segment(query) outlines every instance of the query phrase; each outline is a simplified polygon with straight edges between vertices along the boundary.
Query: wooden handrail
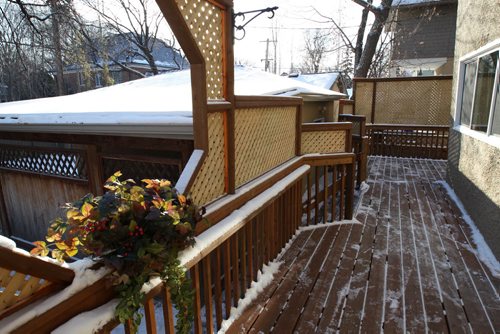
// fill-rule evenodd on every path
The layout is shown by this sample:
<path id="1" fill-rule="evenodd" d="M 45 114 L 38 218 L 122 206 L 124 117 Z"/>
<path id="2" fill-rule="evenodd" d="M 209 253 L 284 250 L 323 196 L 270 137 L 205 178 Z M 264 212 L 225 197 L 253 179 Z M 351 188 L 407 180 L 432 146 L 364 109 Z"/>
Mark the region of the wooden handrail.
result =
<path id="1" fill-rule="evenodd" d="M 53 263 L 44 261 L 35 257 L 27 256 L 17 253 L 9 249 L 0 246 L 0 267 L 36 277 L 42 278 L 57 284 L 67 285 L 73 281 L 75 274 L 73 270 L 61 266 Z"/>
<path id="2" fill-rule="evenodd" d="M 288 106 L 298 106 L 302 104 L 302 98 L 298 97 L 290 97 L 268 96 L 264 96 L 261 95 L 257 96 L 235 96 L 235 108 L 261 108 L 265 107 Z"/>
<path id="3" fill-rule="evenodd" d="M 330 122 L 326 123 L 303 123 L 302 126 L 302 132 L 323 131 L 333 131 L 348 130 L 352 129 L 352 124 L 349 122 Z"/>
<path id="4" fill-rule="evenodd" d="M 202 165 L 205 156 L 205 152 L 201 150 L 194 150 L 178 180 L 175 186 L 178 191 L 182 194 L 186 194 L 189 192 L 192 185 Z"/>
<path id="5" fill-rule="evenodd" d="M 441 76 L 428 76 L 406 77 L 402 77 L 380 78 L 354 78 L 353 81 L 356 82 L 385 82 L 416 81 L 437 80 L 452 80 L 453 76 L 448 75 L 445 75 Z"/>
<path id="6" fill-rule="evenodd" d="M 439 129 L 437 130 L 445 129 L 449 129 L 449 125 L 423 125 L 403 124 L 368 124 L 366 125 L 367 129 L 403 129 L 414 130 L 412 129 L 420 130 L 424 130 L 428 129 L 430 130 Z"/>

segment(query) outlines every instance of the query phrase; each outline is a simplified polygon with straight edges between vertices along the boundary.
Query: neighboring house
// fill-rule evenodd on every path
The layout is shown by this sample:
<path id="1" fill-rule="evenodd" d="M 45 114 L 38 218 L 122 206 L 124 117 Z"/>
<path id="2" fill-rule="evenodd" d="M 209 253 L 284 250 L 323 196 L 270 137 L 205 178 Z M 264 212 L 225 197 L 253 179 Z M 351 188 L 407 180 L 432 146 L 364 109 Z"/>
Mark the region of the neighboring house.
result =
<path id="1" fill-rule="evenodd" d="M 347 99 L 350 96 L 348 92 L 347 86 L 343 75 L 339 72 L 327 72 L 329 73 L 305 74 L 290 74 L 288 77 L 291 79 L 295 80 L 325 89 L 340 93 L 345 94 Z M 339 110 L 339 104 L 338 99 L 334 104 L 334 114 L 338 116 Z M 307 113 L 307 105 L 305 102 L 304 107 Z"/>
<path id="2" fill-rule="evenodd" d="M 96 88 L 104 87 L 106 83 L 103 77 L 103 65 L 108 64 L 109 72 L 113 84 L 116 84 L 138 79 L 142 77 L 133 71 L 141 73 L 146 76 L 151 76 L 153 74 L 144 54 L 137 46 L 130 42 L 127 36 L 115 34 L 108 37 L 104 43 L 95 42 L 95 45 L 103 44 L 103 47 L 96 47 L 96 49 L 87 51 L 87 60 L 90 67 L 90 74 L 84 74 L 84 70 L 85 66 L 81 64 L 71 64 L 66 66 L 64 72 L 64 80 L 67 93 L 70 94 Z M 187 60 L 176 50 L 169 46 L 163 40 L 157 39 L 153 42 L 152 55 L 155 59 L 155 63 L 160 73 L 184 69 L 189 67 Z M 131 71 L 124 69 L 124 67 L 130 68 Z"/>
<path id="3" fill-rule="evenodd" d="M 452 75 L 453 67 L 456 22 L 457 0 L 394 0 L 387 26 L 388 31 L 393 33 L 393 40 L 390 71 L 390 76 L 417 76 L 440 75 Z"/>
<path id="4" fill-rule="evenodd" d="M 500 51 L 500 0 L 460 0 L 458 7 L 455 55 L 454 79 L 452 103 L 452 112 L 453 122 L 450 134 L 448 166 L 448 175 L 449 181 L 496 256 L 500 259 L 500 77 L 499 55 Z"/>

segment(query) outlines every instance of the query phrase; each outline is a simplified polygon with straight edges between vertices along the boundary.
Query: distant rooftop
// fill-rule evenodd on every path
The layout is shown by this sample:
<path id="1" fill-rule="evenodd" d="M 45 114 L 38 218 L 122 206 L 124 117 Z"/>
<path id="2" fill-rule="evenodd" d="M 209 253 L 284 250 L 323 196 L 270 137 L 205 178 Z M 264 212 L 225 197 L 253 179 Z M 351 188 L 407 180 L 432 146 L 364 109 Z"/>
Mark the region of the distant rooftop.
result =
<path id="1" fill-rule="evenodd" d="M 288 78 L 295 80 L 316 86 L 329 90 L 332 87 L 339 77 L 340 73 L 338 72 L 330 72 L 328 73 L 306 74 L 290 74 Z"/>

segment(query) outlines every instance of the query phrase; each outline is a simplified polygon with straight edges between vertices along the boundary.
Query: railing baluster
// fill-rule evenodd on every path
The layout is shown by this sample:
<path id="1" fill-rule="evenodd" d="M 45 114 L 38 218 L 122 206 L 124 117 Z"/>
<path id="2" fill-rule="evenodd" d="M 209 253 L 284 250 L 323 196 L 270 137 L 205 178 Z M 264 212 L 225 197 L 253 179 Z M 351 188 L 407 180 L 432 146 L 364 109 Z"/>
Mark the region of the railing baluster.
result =
<path id="1" fill-rule="evenodd" d="M 306 225 L 310 225 L 311 221 L 311 205 L 310 207 L 312 200 L 311 195 L 312 179 L 312 175 L 310 170 L 307 174 L 307 199 L 306 206 L 307 220 Z"/>
<path id="2" fill-rule="evenodd" d="M 230 238 L 224 242 L 223 246 L 224 256 L 224 277 L 225 311 L 225 319 L 229 318 L 229 314 L 232 306 L 231 301 L 231 257 L 230 242 Z"/>
<path id="3" fill-rule="evenodd" d="M 314 170 L 315 172 L 315 186 L 314 197 L 315 201 L 314 204 L 314 208 L 315 212 L 314 213 L 314 224 L 317 225 L 318 223 L 318 219 L 319 213 L 318 215 L 319 209 L 319 205 L 318 200 L 319 202 L 319 195 L 318 197 L 319 191 L 319 167 L 316 166 Z"/>
<path id="4" fill-rule="evenodd" d="M 240 236 L 240 240 L 241 254 L 240 258 L 241 262 L 241 286 L 242 290 L 241 292 L 242 298 L 244 298 L 246 293 L 246 289 L 248 288 L 247 283 L 247 257 L 246 236 L 245 229 L 243 229 L 239 231 Z"/>
<path id="5" fill-rule="evenodd" d="M 215 276 L 214 275 L 215 293 L 215 303 L 216 319 L 217 329 L 221 329 L 222 317 L 222 298 L 221 277 L 222 279 L 221 272 L 221 248 L 217 247 L 215 251 L 215 268 L 214 272 Z"/>
<path id="6" fill-rule="evenodd" d="M 247 223 L 246 227 L 247 235 L 247 242 L 248 264 L 248 275 L 249 287 L 254 278 L 254 272 L 253 249 L 254 249 L 253 244 L 253 232 L 252 228 L 253 222 L 252 220 L 251 222 Z"/>
<path id="7" fill-rule="evenodd" d="M 201 293 L 199 277 L 199 264 L 195 264 L 191 270 L 191 278 L 193 283 L 194 295 L 194 330 L 195 334 L 202 334 L 201 308 L 201 298 L 200 293 Z"/>
<path id="8" fill-rule="evenodd" d="M 236 233 L 230 238 L 231 242 L 232 250 L 232 263 L 233 295 L 233 306 L 236 307 L 240 298 L 240 293 L 239 270 L 239 259 L 238 234 Z"/>
<path id="9" fill-rule="evenodd" d="M 174 334 L 175 332 L 174 323 L 173 310 L 173 306 L 171 301 L 171 297 L 169 289 L 165 286 L 162 291 L 163 295 L 163 301 L 162 305 L 163 313 L 164 320 L 165 332 L 169 334 Z"/>
<path id="10" fill-rule="evenodd" d="M 338 182 L 337 178 L 338 178 L 337 172 L 338 168 L 338 165 L 334 165 L 333 167 L 332 165 L 332 174 L 333 172 L 332 178 L 333 182 L 332 199 L 332 222 L 336 220 L 337 194 L 338 190 L 337 188 Z"/>
<path id="11" fill-rule="evenodd" d="M 346 197 L 345 190 L 345 183 L 346 171 L 346 167 L 347 166 L 343 165 L 341 167 L 341 193 L 340 200 L 339 215 L 339 219 L 340 221 L 344 219 L 345 201 L 345 195 Z"/>
<path id="12" fill-rule="evenodd" d="M 328 189 L 329 185 L 328 178 L 328 168 L 327 166 L 323 166 L 323 180 L 324 194 L 323 199 L 324 203 L 323 218 L 323 223 L 326 223 L 328 220 Z"/>
<path id="13" fill-rule="evenodd" d="M 212 295 L 211 268 L 210 257 L 208 256 L 202 260 L 203 270 L 204 299 L 205 308 L 205 312 L 206 328 L 207 333 L 213 333 L 213 314 Z"/>

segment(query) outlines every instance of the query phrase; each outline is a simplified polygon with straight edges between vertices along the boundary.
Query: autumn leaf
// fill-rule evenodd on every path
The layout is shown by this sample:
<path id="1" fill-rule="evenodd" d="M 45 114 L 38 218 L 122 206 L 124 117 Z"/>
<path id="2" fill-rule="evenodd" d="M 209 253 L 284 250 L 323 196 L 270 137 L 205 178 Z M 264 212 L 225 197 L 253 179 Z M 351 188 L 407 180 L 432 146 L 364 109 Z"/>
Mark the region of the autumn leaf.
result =
<path id="1" fill-rule="evenodd" d="M 181 205 L 185 205 L 186 203 L 186 197 L 184 195 L 180 194 L 177 196 L 179 201 Z"/>
<path id="2" fill-rule="evenodd" d="M 47 247 L 45 242 L 41 241 L 35 241 L 34 243 L 35 247 L 30 252 L 31 255 L 46 256 L 48 255 L 49 251 Z"/>

